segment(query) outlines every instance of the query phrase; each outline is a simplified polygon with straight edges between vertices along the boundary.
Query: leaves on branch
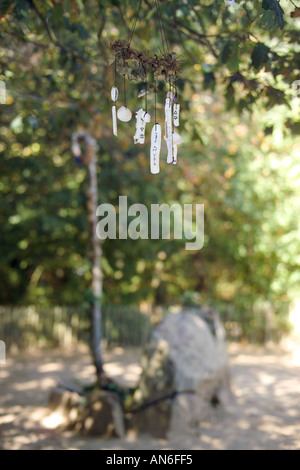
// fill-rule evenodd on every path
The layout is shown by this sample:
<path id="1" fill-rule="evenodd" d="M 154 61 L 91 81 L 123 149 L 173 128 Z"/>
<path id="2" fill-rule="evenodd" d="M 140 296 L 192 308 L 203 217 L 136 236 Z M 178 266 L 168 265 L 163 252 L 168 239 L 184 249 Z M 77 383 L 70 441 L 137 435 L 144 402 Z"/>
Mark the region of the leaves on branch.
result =
<path id="1" fill-rule="evenodd" d="M 225 64 L 226 64 L 229 70 L 233 73 L 238 71 L 239 67 L 239 56 L 238 52 L 239 42 L 237 41 L 227 41 L 224 46 L 219 57 L 219 59 L 220 63 Z"/>
<path id="2" fill-rule="evenodd" d="M 270 108 L 275 105 L 282 104 L 289 106 L 289 104 L 287 101 L 283 91 L 278 89 L 271 86 L 266 86 L 265 89 L 265 93 L 268 99 L 267 106 L 265 107 Z"/>
<path id="3" fill-rule="evenodd" d="M 294 18 L 300 17 L 300 9 L 299 7 L 295 7 L 295 9 L 292 13 L 291 11 L 290 15 L 293 19 Z"/>
<path id="4" fill-rule="evenodd" d="M 255 69 L 260 69 L 266 65 L 269 60 L 269 54 L 270 48 L 265 45 L 262 43 L 258 43 L 254 48 L 251 56 L 252 64 Z"/>
<path id="5" fill-rule="evenodd" d="M 283 18 L 284 12 L 278 0 L 263 0 L 262 5 L 264 11 L 260 23 L 263 25 L 264 29 L 271 29 L 277 24 L 282 30 L 284 26 L 284 22 Z"/>
<path id="6" fill-rule="evenodd" d="M 12 5 L 10 0 L 1 0 L 0 3 L 0 13 L 1 17 L 5 15 L 9 12 L 9 10 Z"/>
<path id="7" fill-rule="evenodd" d="M 214 90 L 215 88 L 216 81 L 215 76 L 213 72 L 207 72 L 205 73 L 204 74 L 204 81 L 203 85 L 204 89 L 209 89 Z"/>
<path id="8" fill-rule="evenodd" d="M 265 30 L 269 30 L 275 27 L 276 25 L 276 21 L 275 12 L 272 10 L 267 10 L 265 11 L 264 11 L 259 21 L 259 23 Z"/>

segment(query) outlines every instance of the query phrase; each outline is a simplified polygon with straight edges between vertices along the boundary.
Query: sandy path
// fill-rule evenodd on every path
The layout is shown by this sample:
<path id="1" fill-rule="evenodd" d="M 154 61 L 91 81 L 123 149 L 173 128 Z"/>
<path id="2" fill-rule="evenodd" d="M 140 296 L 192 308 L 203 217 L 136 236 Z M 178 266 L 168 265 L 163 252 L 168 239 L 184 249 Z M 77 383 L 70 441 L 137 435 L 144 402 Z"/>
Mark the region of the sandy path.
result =
<path id="1" fill-rule="evenodd" d="M 98 438 L 88 438 L 66 433 L 60 433 L 48 427 L 55 424 L 45 420 L 47 410 L 46 406 L 49 390 L 55 385 L 57 380 L 88 382 L 93 381 L 93 371 L 87 351 L 73 352 L 41 352 L 37 354 L 27 354 L 20 357 L 8 358 L 6 366 L 0 364 L 0 449 L 178 449 L 300 449 L 300 367 L 294 364 L 291 355 L 283 352 L 265 351 L 255 348 L 243 349 L 237 346 L 230 346 L 232 379 L 235 399 L 224 411 L 218 411 L 209 422 L 203 423 L 200 429 L 192 435 L 179 436 L 170 441 L 158 440 L 145 436 L 137 438 L 133 434 L 122 440 L 105 440 Z M 120 349 L 106 354 L 105 360 L 110 374 L 128 384 L 134 384 L 139 374 L 139 351 L 124 352 Z"/>

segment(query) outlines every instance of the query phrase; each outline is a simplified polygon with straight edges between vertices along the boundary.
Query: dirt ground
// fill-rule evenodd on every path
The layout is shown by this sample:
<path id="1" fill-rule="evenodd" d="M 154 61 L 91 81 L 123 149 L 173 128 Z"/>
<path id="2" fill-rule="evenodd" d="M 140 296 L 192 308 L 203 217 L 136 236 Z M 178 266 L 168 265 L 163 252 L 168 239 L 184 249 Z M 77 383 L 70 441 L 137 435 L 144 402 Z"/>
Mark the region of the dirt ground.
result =
<path id="1" fill-rule="evenodd" d="M 235 397 L 225 410 L 220 411 L 191 435 L 179 435 L 168 441 L 155 439 L 147 436 L 128 435 L 124 440 L 82 437 L 71 433 L 57 431 L 55 417 L 48 417 L 47 402 L 49 391 L 59 381 L 88 383 L 93 381 L 93 371 L 87 351 L 42 352 L 8 357 L 6 365 L 0 365 L 0 449 L 75 449 L 109 449 L 113 450 L 128 449 L 144 449 L 205 450 L 216 449 L 221 450 L 300 449 L 300 364 L 291 353 L 274 348 L 267 350 L 257 348 L 232 345 L 229 348 L 233 392 Z M 106 369 L 109 374 L 124 383 L 134 385 L 140 372 L 139 364 L 140 352 L 117 349 L 105 355 Z"/>

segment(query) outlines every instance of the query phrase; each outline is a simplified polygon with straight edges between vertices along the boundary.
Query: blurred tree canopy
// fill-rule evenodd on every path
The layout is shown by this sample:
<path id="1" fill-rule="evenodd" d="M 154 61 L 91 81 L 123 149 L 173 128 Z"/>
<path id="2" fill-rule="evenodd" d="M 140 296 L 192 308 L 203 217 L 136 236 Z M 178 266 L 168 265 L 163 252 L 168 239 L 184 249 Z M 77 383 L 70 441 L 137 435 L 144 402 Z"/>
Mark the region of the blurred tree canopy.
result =
<path id="1" fill-rule="evenodd" d="M 76 304 L 89 299 L 90 269 L 87 254 L 88 242 L 84 192 L 87 170 L 71 155 L 71 135 L 79 128 L 86 128 L 97 141 L 99 201 L 117 205 L 119 195 L 128 195 L 129 203 L 201 203 L 205 203 L 205 246 L 198 252 L 187 252 L 181 240 L 108 240 L 103 243 L 103 264 L 105 301 L 120 303 L 147 301 L 158 304 L 177 302 L 188 291 L 200 292 L 202 302 L 234 305 L 242 311 L 261 301 L 269 301 L 279 313 L 289 301 L 299 282 L 299 163 L 295 138 L 299 128 L 299 99 L 293 84 L 299 77 L 299 9 L 291 1 L 265 0 L 241 1 L 230 7 L 222 0 L 203 0 L 161 1 L 160 5 L 168 42 L 181 61 L 181 73 L 177 83 L 182 112 L 180 130 L 185 142 L 179 149 L 178 166 L 162 164 L 160 175 L 151 175 L 149 171 L 149 134 L 144 147 L 133 146 L 134 123 L 120 124 L 118 140 L 112 136 L 110 90 L 115 78 L 110 43 L 117 39 L 128 39 L 138 5 L 138 1 L 98 0 L 0 0 L 0 78 L 6 85 L 6 105 L 0 105 L 0 234 L 1 240 L 0 303 L 17 303 Z M 132 44 L 136 48 L 160 55 L 161 45 L 155 1 L 144 0 Z M 133 111 L 144 104 L 137 96 L 143 83 L 128 82 L 127 103 Z M 164 89 L 161 81 L 158 97 L 158 120 L 163 123 Z M 154 97 L 149 95 L 149 113 L 154 108 Z M 118 77 L 117 86 L 122 90 L 122 77 Z"/>

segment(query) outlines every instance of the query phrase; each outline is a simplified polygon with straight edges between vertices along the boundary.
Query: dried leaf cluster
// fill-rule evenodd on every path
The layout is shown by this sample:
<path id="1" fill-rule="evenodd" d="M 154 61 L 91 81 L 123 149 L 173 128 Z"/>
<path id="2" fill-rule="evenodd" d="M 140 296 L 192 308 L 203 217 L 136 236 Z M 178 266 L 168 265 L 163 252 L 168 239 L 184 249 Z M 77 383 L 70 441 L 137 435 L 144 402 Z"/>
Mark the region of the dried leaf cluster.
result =
<path id="1" fill-rule="evenodd" d="M 175 52 L 165 52 L 161 57 L 155 56 L 154 58 L 145 52 L 141 53 L 130 47 L 128 42 L 120 40 L 116 40 L 111 45 L 115 58 L 117 72 L 121 75 L 126 75 L 129 80 L 146 80 L 147 76 L 147 71 L 153 71 L 155 81 L 162 78 L 168 81 L 174 81 L 180 69 L 180 63 Z"/>

